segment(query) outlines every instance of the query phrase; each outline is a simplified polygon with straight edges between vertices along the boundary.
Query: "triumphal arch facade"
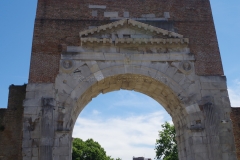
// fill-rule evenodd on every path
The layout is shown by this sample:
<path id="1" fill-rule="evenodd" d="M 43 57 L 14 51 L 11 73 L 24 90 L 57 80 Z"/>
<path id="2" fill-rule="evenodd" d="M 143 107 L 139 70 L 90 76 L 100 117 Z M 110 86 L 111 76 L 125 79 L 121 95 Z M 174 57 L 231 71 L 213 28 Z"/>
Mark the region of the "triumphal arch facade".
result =
<path id="1" fill-rule="evenodd" d="M 176 129 L 179 155 L 179 160 L 236 160 L 234 141 L 230 115 L 231 109 L 227 91 L 226 80 L 223 71 L 209 0 L 128 0 L 100 0 L 96 1 L 88 0 L 63 0 L 59 1 L 53 0 L 38 0 L 38 5 L 35 23 L 29 80 L 26 91 L 26 96 L 24 103 L 22 154 L 24 160 L 71 160 L 72 131 L 77 118 L 80 113 L 89 102 L 100 93 L 105 93 L 121 89 L 132 90 L 143 93 L 151 97 L 161 104 L 171 116 Z"/>

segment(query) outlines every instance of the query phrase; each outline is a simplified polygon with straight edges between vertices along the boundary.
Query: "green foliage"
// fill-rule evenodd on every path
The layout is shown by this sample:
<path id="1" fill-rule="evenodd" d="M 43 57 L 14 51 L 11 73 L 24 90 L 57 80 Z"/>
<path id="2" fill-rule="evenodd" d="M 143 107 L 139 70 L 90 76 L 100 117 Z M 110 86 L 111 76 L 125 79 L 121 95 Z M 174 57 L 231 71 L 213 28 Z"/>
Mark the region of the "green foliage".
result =
<path id="1" fill-rule="evenodd" d="M 72 160 L 114 160 L 111 156 L 107 156 L 105 151 L 104 148 L 102 148 L 100 144 L 92 139 L 87 139 L 89 140 L 83 141 L 83 140 L 79 138 L 75 138 L 73 141 L 73 145 Z M 120 157 L 119 159 L 115 159 L 117 160 L 121 160 Z"/>
<path id="2" fill-rule="evenodd" d="M 159 131 L 159 139 L 156 140 L 156 144 L 155 148 L 156 152 L 156 158 L 158 159 L 163 158 L 163 160 L 178 160 L 177 144 L 175 138 L 176 133 L 175 130 L 174 126 L 167 122 L 164 122 L 166 123 L 162 125 L 163 130 L 161 131 Z"/>

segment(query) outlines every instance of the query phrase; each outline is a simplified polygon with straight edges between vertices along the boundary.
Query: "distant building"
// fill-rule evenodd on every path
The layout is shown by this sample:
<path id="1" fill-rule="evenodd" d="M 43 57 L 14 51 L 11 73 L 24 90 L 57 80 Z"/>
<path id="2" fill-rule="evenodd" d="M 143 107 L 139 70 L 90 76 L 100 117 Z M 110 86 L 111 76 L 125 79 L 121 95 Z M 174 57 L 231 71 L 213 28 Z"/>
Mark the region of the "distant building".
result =
<path id="1" fill-rule="evenodd" d="M 133 157 L 133 160 L 153 160 L 150 158 L 138 157 Z"/>

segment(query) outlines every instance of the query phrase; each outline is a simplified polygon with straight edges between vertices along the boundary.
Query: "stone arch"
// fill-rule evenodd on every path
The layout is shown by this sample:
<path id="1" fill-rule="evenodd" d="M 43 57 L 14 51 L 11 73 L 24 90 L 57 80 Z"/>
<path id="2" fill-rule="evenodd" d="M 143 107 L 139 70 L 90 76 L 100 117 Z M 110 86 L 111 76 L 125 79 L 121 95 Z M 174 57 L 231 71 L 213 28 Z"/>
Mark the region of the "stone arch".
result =
<path id="1" fill-rule="evenodd" d="M 56 100 L 59 101 L 63 108 L 58 114 L 63 115 L 57 120 L 61 122 L 59 129 L 69 130 L 72 135 L 72 131 L 77 118 L 85 106 L 95 97 L 100 94 L 122 89 L 132 90 L 143 93 L 151 97 L 161 104 L 172 117 L 177 130 L 178 140 L 179 143 L 190 137 L 181 134 L 189 130 L 190 124 L 188 122 L 204 119 L 201 116 L 200 110 L 192 111 L 198 117 L 189 117 L 187 107 L 194 109 L 194 105 L 190 106 L 196 102 L 196 98 L 189 99 L 188 94 L 191 93 L 191 87 L 198 87 L 197 84 L 192 85 L 189 79 L 192 75 L 186 75 L 182 73 L 175 67 L 171 66 L 171 63 L 165 62 L 160 64 L 169 69 L 169 72 L 163 72 L 161 66 L 160 69 L 154 68 L 154 65 L 150 67 L 143 65 L 128 65 L 128 67 L 132 69 L 126 71 L 126 66 L 122 65 L 112 65 L 104 68 L 93 73 L 87 73 L 88 77 L 81 79 L 81 82 L 77 83 L 73 74 L 62 73 L 57 76 L 55 84 L 55 88 L 58 92 Z M 101 72 L 103 77 L 98 80 L 93 74 Z M 170 70 L 175 72 L 174 74 L 170 74 Z M 180 83 L 185 83 L 185 86 L 181 86 Z M 181 144 L 178 150 L 182 150 Z M 179 79 L 180 76 L 183 79 Z M 57 97 L 61 95 L 61 98 Z M 72 86 L 71 84 L 76 84 Z M 184 156 L 187 156 L 183 153 Z"/>
<path id="2" fill-rule="evenodd" d="M 222 160 L 227 159 L 232 160 L 236 159 L 230 116 L 231 109 L 226 86 L 226 80 L 224 76 L 204 76 L 195 74 L 195 58 L 188 47 L 189 39 L 177 33 L 164 30 L 132 20 L 126 19 L 92 29 L 80 32 L 80 38 L 81 46 L 67 46 L 66 51 L 62 52 L 58 74 L 54 83 L 45 84 L 41 83 L 28 84 L 26 98 L 24 102 L 23 143 L 23 157 L 26 159 L 56 160 L 63 159 L 71 159 L 71 137 L 74 124 L 80 112 L 89 101 L 100 93 L 105 93 L 122 88 L 141 92 L 151 97 L 160 103 L 168 112 L 172 117 L 177 133 L 177 137 L 179 156 L 179 160 Z M 131 82 L 137 79 L 140 80 L 137 82 Z"/>
<path id="3" fill-rule="evenodd" d="M 189 104 L 195 102 L 188 102 L 188 104 L 185 103 L 187 93 L 172 77 L 157 70 L 148 67 L 135 65 L 131 68 L 135 71 L 132 73 L 125 73 L 116 74 L 113 72 L 109 72 L 109 68 L 111 71 L 115 69 L 122 70 L 125 66 L 111 66 L 100 71 L 104 73 L 108 73 L 109 77 L 104 77 L 102 80 L 98 81 L 96 79 L 92 79 L 86 78 L 81 80 L 82 82 L 75 86 L 75 88 L 69 90 L 69 94 L 66 94 L 64 98 L 60 97 L 65 100 L 62 103 L 65 108 L 71 108 L 71 112 L 67 111 L 67 112 L 72 114 L 68 117 L 72 119 L 65 122 L 70 125 L 68 130 L 72 130 L 73 125 L 81 111 L 94 97 L 101 93 L 105 93 L 121 89 L 132 90 L 142 93 L 151 97 L 164 107 L 169 114 L 176 117 L 181 118 L 187 115 L 185 107 Z M 68 83 L 72 83 L 74 78 L 70 76 L 62 75 L 64 76 L 59 75 L 56 81 L 63 82 L 67 85 Z M 155 72 L 153 77 L 150 77 L 148 70 Z M 89 76 L 89 77 L 93 77 L 93 74 Z M 56 82 L 56 86 L 59 86 Z M 144 73 L 143 71 L 147 71 Z"/>

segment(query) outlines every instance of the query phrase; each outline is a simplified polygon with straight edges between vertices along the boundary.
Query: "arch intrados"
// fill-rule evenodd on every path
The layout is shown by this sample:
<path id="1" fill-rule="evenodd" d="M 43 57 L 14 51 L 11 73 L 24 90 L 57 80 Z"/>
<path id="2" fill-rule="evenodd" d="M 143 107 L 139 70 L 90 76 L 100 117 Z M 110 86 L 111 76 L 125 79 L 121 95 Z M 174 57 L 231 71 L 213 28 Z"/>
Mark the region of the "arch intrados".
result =
<path id="1" fill-rule="evenodd" d="M 89 82 L 90 84 L 89 86 L 80 97 L 71 104 L 74 104 L 72 112 L 71 121 L 73 125 L 69 127 L 73 128 L 76 121 L 79 115 L 84 108 L 92 99 L 96 97 L 101 93 L 105 94 L 106 93 L 123 89 L 127 90 L 131 90 L 142 93 L 156 100 L 159 104 L 163 106 L 166 111 L 172 116 L 182 118 L 186 113 L 184 107 L 180 100 L 172 89 L 162 82 L 156 79 L 145 75 L 135 74 L 118 74 L 118 75 L 106 77 L 102 81 Z M 76 93 L 81 88 L 77 87 L 74 89 Z"/>

